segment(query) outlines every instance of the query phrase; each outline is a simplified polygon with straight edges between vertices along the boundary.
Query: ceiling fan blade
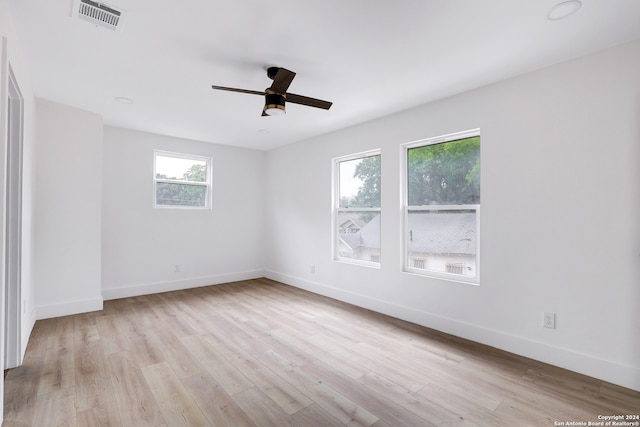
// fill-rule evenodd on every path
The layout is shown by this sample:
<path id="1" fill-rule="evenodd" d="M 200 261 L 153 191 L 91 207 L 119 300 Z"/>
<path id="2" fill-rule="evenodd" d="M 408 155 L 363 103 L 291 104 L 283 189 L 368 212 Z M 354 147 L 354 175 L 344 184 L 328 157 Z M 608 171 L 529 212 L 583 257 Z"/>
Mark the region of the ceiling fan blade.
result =
<path id="1" fill-rule="evenodd" d="M 286 93 L 286 100 L 287 102 L 299 104 L 307 106 L 319 108 L 327 110 L 332 106 L 332 102 L 325 101 L 304 96 L 294 94 L 290 93 Z"/>
<path id="2" fill-rule="evenodd" d="M 265 91 L 257 91 L 242 89 L 241 89 L 219 86 L 212 85 L 212 89 L 229 91 L 243 93 L 259 95 L 265 95 Z"/>
<path id="3" fill-rule="evenodd" d="M 274 92 L 278 94 L 285 94 L 292 81 L 296 74 L 296 73 L 283 68 L 279 68 L 273 80 L 274 80 L 270 88 Z"/>

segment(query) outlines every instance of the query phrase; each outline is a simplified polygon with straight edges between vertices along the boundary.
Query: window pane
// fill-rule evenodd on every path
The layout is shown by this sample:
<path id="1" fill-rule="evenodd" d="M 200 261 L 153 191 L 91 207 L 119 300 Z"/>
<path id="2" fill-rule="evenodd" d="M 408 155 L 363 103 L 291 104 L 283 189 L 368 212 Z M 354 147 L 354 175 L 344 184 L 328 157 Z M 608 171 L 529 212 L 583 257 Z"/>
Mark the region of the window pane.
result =
<path id="1" fill-rule="evenodd" d="M 408 149 L 408 202 L 409 206 L 476 204 L 480 204 L 480 136 L 442 143 L 428 145 Z"/>
<path id="2" fill-rule="evenodd" d="M 342 258 L 348 258 L 376 262 L 380 262 L 380 212 L 367 211 L 338 212 L 338 256 Z"/>
<path id="3" fill-rule="evenodd" d="M 202 160 L 186 159 L 184 158 L 156 155 L 156 179 L 171 179 L 195 182 L 206 182 L 206 161 Z"/>
<path id="4" fill-rule="evenodd" d="M 156 201 L 157 205 L 170 206 L 187 206 L 206 207 L 206 201 L 207 187 L 202 185 L 195 185 L 171 183 L 157 182 L 156 185 Z"/>
<path id="5" fill-rule="evenodd" d="M 409 211 L 408 215 L 407 246 L 407 267 L 429 271 L 448 273 L 472 277 L 476 277 L 476 240 L 477 236 L 476 225 L 476 210 L 447 210 L 445 211 Z"/>
<path id="6" fill-rule="evenodd" d="M 380 207 L 380 155 L 376 155 L 357 159 L 339 162 L 339 207 L 343 208 L 350 207 Z"/>

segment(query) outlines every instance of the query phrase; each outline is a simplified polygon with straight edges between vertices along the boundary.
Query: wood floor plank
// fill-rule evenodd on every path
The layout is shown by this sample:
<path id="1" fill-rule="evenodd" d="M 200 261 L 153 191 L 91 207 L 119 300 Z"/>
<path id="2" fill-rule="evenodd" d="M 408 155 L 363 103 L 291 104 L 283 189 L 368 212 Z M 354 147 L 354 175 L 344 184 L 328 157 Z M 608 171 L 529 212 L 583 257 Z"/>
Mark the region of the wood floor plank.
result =
<path id="1" fill-rule="evenodd" d="M 80 346 L 75 346 L 74 350 L 75 368 L 74 376 L 75 400 L 79 425 L 97 426 L 110 425 L 121 425 L 113 388 L 110 381 L 110 375 L 100 341 L 89 341 Z"/>
<path id="2" fill-rule="evenodd" d="M 425 423 L 429 423 L 433 425 L 461 426 L 465 425 L 465 421 L 463 417 L 454 412 L 443 407 L 399 385 L 392 382 L 378 374 L 371 372 L 360 379 L 361 383 L 366 386 L 368 390 L 372 391 L 395 403 L 407 411 L 404 418 L 411 419 L 411 415 L 415 415 Z"/>
<path id="3" fill-rule="evenodd" d="M 357 404 L 341 393 L 313 375 L 308 373 L 306 367 L 301 367 L 272 351 L 268 351 L 263 356 L 265 360 L 270 360 L 271 364 L 279 373 L 285 379 L 299 389 L 310 398 L 334 417 L 349 426 L 369 426 L 379 419 L 363 407 Z"/>
<path id="4" fill-rule="evenodd" d="M 484 363 L 476 361 L 470 365 L 467 359 L 458 366 L 457 374 L 466 377 L 473 378 L 481 383 L 485 389 L 490 390 L 503 396 L 507 403 L 503 402 L 495 411 L 500 411 L 509 408 L 516 410 L 525 410 L 530 406 L 537 408 L 545 408 L 545 414 L 550 418 L 557 420 L 569 419 L 577 417 L 587 419 L 592 411 L 581 408 L 570 402 L 544 392 L 543 387 L 528 380 L 525 376 L 512 374 L 510 370 L 505 369 L 502 373 Z"/>
<path id="5" fill-rule="evenodd" d="M 345 425 L 329 413 L 317 405 L 313 404 L 308 406 L 293 414 L 293 419 L 300 427 L 314 427 L 318 426 L 329 427 L 342 427 Z"/>
<path id="6" fill-rule="evenodd" d="M 497 427 L 510 427 L 516 425 L 521 425 L 520 420 L 513 418 L 509 415 L 500 416 L 493 411 L 467 398 L 468 396 L 461 396 L 446 388 L 429 384 L 417 393 L 421 397 L 447 409 L 457 414 L 464 419 L 478 426 Z"/>
<path id="7" fill-rule="evenodd" d="M 118 426 L 122 425 L 117 412 L 111 412 L 103 406 L 96 406 L 84 410 L 76 412 L 78 426 L 86 427 L 101 427 Z"/>
<path id="8" fill-rule="evenodd" d="M 35 412 L 33 425 L 40 426 L 73 427 L 77 425 L 77 413 L 75 405 L 75 395 L 70 393 L 66 390 L 58 390 L 38 397 L 38 404 Z"/>
<path id="9" fill-rule="evenodd" d="M 162 426 L 164 422 L 157 403 L 134 357 L 129 351 L 107 354 L 107 363 L 119 413 L 124 426 Z"/>
<path id="10" fill-rule="evenodd" d="M 237 338 L 239 343 L 233 342 L 225 339 L 223 333 L 212 331 L 215 335 L 209 334 L 202 338 L 211 345 L 230 363 L 237 367 L 240 371 L 244 372 L 248 379 L 279 405 L 288 413 L 291 414 L 311 403 L 309 399 L 303 394 L 281 378 L 271 369 L 262 363 L 259 359 L 259 355 L 263 352 L 265 348 L 259 345 L 259 352 L 254 352 L 244 351 L 248 348 L 256 348 L 249 345 L 242 339 Z"/>
<path id="11" fill-rule="evenodd" d="M 584 376 L 556 367 L 545 366 L 544 368 L 529 369 L 523 378 L 538 386 L 538 390 L 543 390 L 553 396 L 557 401 L 569 403 L 575 408 L 574 411 L 581 411 L 584 415 L 595 411 L 602 413 L 608 410 L 617 410 L 617 414 L 624 410 L 624 406 L 619 406 L 620 403 L 618 399 L 600 393 L 601 386 L 599 381 L 593 378 Z"/>
<path id="12" fill-rule="evenodd" d="M 416 425 L 420 425 L 425 427 L 436 426 L 427 418 L 422 418 L 414 413 L 407 410 L 386 397 L 382 395 L 374 393 L 362 386 L 362 384 L 333 370 L 330 366 L 322 362 L 318 361 L 314 363 L 306 365 L 303 368 L 305 373 L 315 379 L 319 380 L 323 385 L 327 386 L 336 391 L 359 407 L 364 408 L 378 419 L 382 419 L 391 425 L 398 427 L 412 427 Z"/>
<path id="13" fill-rule="evenodd" d="M 160 341 L 164 360 L 171 366 L 176 375 L 180 378 L 190 377 L 203 371 L 204 367 L 202 365 L 177 336 L 168 329 L 157 332 L 157 336 Z"/>
<path id="14" fill-rule="evenodd" d="M 150 307 L 162 320 L 162 327 L 167 329 L 176 336 L 181 337 L 198 334 L 198 331 L 191 326 L 187 314 L 187 310 L 178 307 L 179 303 L 171 299 L 166 295 L 161 295 L 163 303 Z"/>
<path id="15" fill-rule="evenodd" d="M 427 352 L 420 352 L 416 353 L 406 352 L 400 349 L 395 353 L 392 351 L 375 346 L 367 342 L 362 342 L 352 347 L 352 351 L 360 353 L 367 358 L 367 366 L 376 372 L 402 372 L 411 378 L 413 383 L 412 391 L 417 391 L 427 383 L 440 381 L 445 382 L 449 380 L 451 370 L 456 364 L 451 365 L 439 357 L 429 355 Z M 403 357 L 396 357 L 401 353 Z"/>
<path id="16" fill-rule="evenodd" d="M 44 354 L 44 358 L 41 365 L 40 380 L 38 391 L 38 395 L 45 395 L 56 391 L 72 389 L 75 385 L 75 343 L 72 334 L 65 333 L 52 335 L 46 341 L 47 345 Z M 82 345 L 83 340 L 78 341 Z"/>
<path id="17" fill-rule="evenodd" d="M 516 399 L 505 399 L 497 409 L 496 413 L 502 416 L 504 415 L 521 421 L 522 424 L 534 426 L 552 425 L 559 420 L 569 420 L 566 418 L 555 414 L 546 407 L 544 411 L 541 411 L 539 406 L 535 406 L 528 402 L 521 401 Z M 581 420 L 588 420 L 585 418 L 581 418 Z"/>
<path id="18" fill-rule="evenodd" d="M 300 349 L 304 349 L 314 355 L 318 359 L 330 365 L 335 369 L 347 375 L 352 378 L 358 378 L 370 371 L 361 365 L 339 356 L 334 353 L 314 344 L 313 341 L 307 339 L 307 334 L 301 334 L 289 327 L 285 326 L 272 331 L 272 335 L 282 340 L 287 340 Z"/>
<path id="19" fill-rule="evenodd" d="M 237 368 L 225 359 L 219 352 L 200 336 L 190 336 L 182 338 L 182 341 L 191 352 L 194 357 L 199 360 L 202 365 L 207 371 L 223 388 L 231 396 L 255 385 Z"/>
<path id="20" fill-rule="evenodd" d="M 36 322 L 34 327 L 24 355 L 23 364 L 15 368 L 5 371 L 5 381 L 31 375 L 35 376 L 39 375 L 43 368 L 45 361 L 45 356 L 47 348 L 48 338 L 53 334 L 53 322 L 48 323 Z"/>
<path id="21" fill-rule="evenodd" d="M 231 427 L 294 426 L 371 426 L 380 427 L 419 426 L 537 426 L 569 421 L 583 422 L 596 421 L 599 414 L 635 414 L 640 406 L 640 392 L 634 391 L 373 312 L 263 278 L 173 292 L 105 301 L 102 311 L 38 321 L 34 327 L 22 365 L 5 373 L 4 426 L 136 426 L 169 427 L 193 425 Z"/>
<path id="22" fill-rule="evenodd" d="M 600 395 L 603 397 L 615 402 L 616 407 L 619 408 L 619 413 L 632 414 L 635 412 L 639 412 L 638 407 L 637 392 L 609 383 L 602 383 L 600 389 Z"/>
<path id="23" fill-rule="evenodd" d="M 279 376 L 271 369 L 257 358 L 231 343 L 222 343 L 215 337 L 208 335 L 202 338 L 213 346 L 227 361 L 235 366 L 256 386 L 268 396 L 286 412 L 290 415 L 313 403 L 309 398 Z"/>
<path id="24" fill-rule="evenodd" d="M 127 350 L 129 345 L 123 328 L 122 327 L 122 316 L 118 316 L 114 314 L 108 314 L 96 318 L 96 325 L 101 342 L 103 346 L 103 350 L 106 355 Z"/>
<path id="25" fill-rule="evenodd" d="M 102 363 L 104 359 L 101 354 L 102 350 L 99 343 L 94 342 L 78 347 L 75 351 L 75 357 L 77 361 L 74 366 L 74 380 L 78 406 L 79 410 L 83 410 L 91 408 L 99 404 L 100 400 L 104 400 L 104 393 L 109 382 L 109 378 L 107 377 L 105 367 Z"/>
<path id="26" fill-rule="evenodd" d="M 163 344 L 155 328 L 144 331 L 132 326 L 132 323 L 136 321 L 131 319 L 126 323 L 129 327 L 130 335 L 128 335 L 128 339 L 130 342 L 130 346 L 135 356 L 138 363 L 141 367 L 144 366 L 154 365 L 165 361 L 165 356 Z"/>
<path id="27" fill-rule="evenodd" d="M 466 359 L 463 355 L 435 350 L 427 341 L 421 337 L 415 337 L 410 341 L 404 341 L 398 337 L 394 336 L 395 332 L 391 333 L 387 331 L 381 332 L 372 332 L 370 327 L 356 327 L 357 334 L 362 337 L 363 344 L 369 345 L 375 347 L 376 351 L 393 357 L 400 352 L 406 356 L 401 361 L 406 362 L 427 360 L 452 365 L 456 365 Z"/>
<path id="28" fill-rule="evenodd" d="M 308 338 L 328 351 L 332 351 L 344 358 L 364 367 L 369 371 L 380 372 L 385 372 L 385 375 L 391 380 L 414 392 L 416 392 L 423 388 L 427 380 L 417 378 L 413 373 L 401 370 L 398 364 L 393 361 L 384 361 L 381 357 L 370 354 L 363 351 L 354 351 L 358 348 L 354 345 L 346 347 L 323 336 L 318 335 Z"/>
<path id="29" fill-rule="evenodd" d="M 99 340 L 100 338 L 96 324 L 96 316 L 94 312 L 89 313 L 85 313 L 74 316 L 73 320 L 74 330 L 74 341 L 80 344 L 85 344 L 89 342 Z"/>
<path id="30" fill-rule="evenodd" d="M 261 427 L 253 421 L 248 416 L 228 394 L 224 391 L 222 387 L 212 376 L 205 372 L 195 376 L 183 379 L 181 381 L 194 399 L 206 417 L 210 425 L 218 427 Z"/>
<path id="31" fill-rule="evenodd" d="M 234 400 L 252 420 L 255 424 L 261 427 L 295 427 L 294 420 L 257 387 L 253 387 L 237 393 L 233 397 Z"/>
<path id="32" fill-rule="evenodd" d="M 180 381 L 171 368 L 166 362 L 156 364 L 143 367 L 142 370 L 144 376 L 159 407 L 166 424 L 173 427 L 186 426 L 204 426 L 208 425 L 208 421 L 193 398 Z"/>
<path id="33" fill-rule="evenodd" d="M 38 395 L 45 395 L 53 392 L 67 390 L 72 390 L 75 385 L 75 364 L 73 358 L 55 360 L 50 363 L 45 363 L 40 373 L 40 379 L 38 391 Z"/>
<path id="34" fill-rule="evenodd" d="M 23 426 L 32 426 L 35 413 L 38 408 L 38 392 L 40 377 L 37 375 L 27 375 L 5 380 L 4 420 L 3 425 Z"/>
<path id="35" fill-rule="evenodd" d="M 162 295 L 169 300 L 171 304 L 167 304 L 167 308 L 171 316 L 168 320 L 174 319 L 165 323 L 171 325 L 173 333 L 178 336 L 201 335 L 207 332 L 207 323 L 198 311 L 197 307 L 201 307 L 200 303 L 201 299 L 190 298 L 186 297 L 182 299 L 169 299 L 171 294 Z"/>

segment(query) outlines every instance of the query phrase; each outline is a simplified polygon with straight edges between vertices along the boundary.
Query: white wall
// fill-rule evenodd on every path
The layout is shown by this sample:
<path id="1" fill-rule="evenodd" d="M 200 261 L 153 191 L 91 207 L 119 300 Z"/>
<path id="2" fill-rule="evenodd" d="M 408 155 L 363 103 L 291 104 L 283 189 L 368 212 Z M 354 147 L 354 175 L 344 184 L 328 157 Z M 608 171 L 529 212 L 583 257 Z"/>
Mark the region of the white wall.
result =
<path id="1" fill-rule="evenodd" d="M 467 338 L 640 390 L 640 311 L 637 306 L 640 299 L 640 166 L 640 42 L 635 42 L 374 121 L 268 152 L 267 161 L 267 275 L 271 278 Z M 401 143 L 476 128 L 481 128 L 482 194 L 481 241 L 481 285 L 475 286 L 401 273 L 400 148 Z M 379 270 L 331 261 L 331 158 L 378 148 L 382 155 L 382 264 Z M 542 328 L 542 312 L 557 312 L 557 330 Z"/>
<path id="2" fill-rule="evenodd" d="M 37 315 L 39 319 L 102 309 L 101 285 L 101 214 L 103 125 L 101 116 L 67 106 L 39 99 L 37 105 L 36 191 L 35 236 L 36 243 L 35 260 L 35 298 Z"/>
<path id="3" fill-rule="evenodd" d="M 106 299 L 201 286 L 264 276 L 264 152 L 230 147 L 110 127 L 105 127 L 104 157 L 103 161 L 102 284 L 103 294 Z M 153 149 L 213 157 L 213 210 L 153 209 Z M 174 265 L 180 265 L 180 272 L 174 272 Z"/>

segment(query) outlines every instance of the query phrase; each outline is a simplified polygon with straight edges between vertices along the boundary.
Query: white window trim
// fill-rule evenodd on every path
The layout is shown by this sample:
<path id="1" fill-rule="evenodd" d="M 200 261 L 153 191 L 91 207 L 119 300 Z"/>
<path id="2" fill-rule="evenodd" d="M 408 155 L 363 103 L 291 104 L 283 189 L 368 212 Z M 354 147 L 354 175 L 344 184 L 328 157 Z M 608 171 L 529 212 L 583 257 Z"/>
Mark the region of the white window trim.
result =
<path id="1" fill-rule="evenodd" d="M 340 208 L 340 170 L 339 165 L 341 162 L 376 156 L 381 156 L 381 149 L 371 150 L 339 157 L 332 159 L 332 217 L 331 226 L 332 258 L 334 261 L 379 269 L 382 262 L 382 248 L 380 249 L 379 262 L 343 257 L 339 256 L 339 240 L 337 231 L 339 225 L 338 217 L 340 212 L 377 212 L 381 214 L 381 207 L 373 208 L 356 207 L 352 208 Z"/>
<path id="2" fill-rule="evenodd" d="M 210 157 L 181 153 L 159 150 L 153 150 L 153 184 L 152 188 L 153 192 L 152 197 L 153 203 L 153 207 L 159 209 L 199 210 L 212 210 L 212 158 Z M 165 179 L 160 179 L 156 178 L 156 160 L 158 156 L 171 157 L 199 161 L 204 161 L 206 164 L 206 175 L 205 182 Z M 157 192 L 156 188 L 158 183 L 171 183 L 193 185 L 206 187 L 205 206 L 192 206 L 170 205 L 159 205 L 156 198 Z"/>
<path id="3" fill-rule="evenodd" d="M 400 147 L 400 163 L 402 203 L 402 264 L 403 272 L 416 275 L 441 279 L 449 281 L 467 284 L 476 285 L 480 284 L 481 263 L 480 242 L 480 204 L 458 205 L 444 205 L 408 206 L 408 187 L 407 183 L 408 165 L 408 153 L 409 149 L 430 145 L 448 142 L 473 137 L 480 136 L 480 129 L 470 130 L 424 139 L 403 144 Z M 456 274 L 418 269 L 410 266 L 410 260 L 408 254 L 408 229 L 409 211 L 436 211 L 440 210 L 475 210 L 476 214 L 476 274 L 474 277 L 462 276 Z"/>

